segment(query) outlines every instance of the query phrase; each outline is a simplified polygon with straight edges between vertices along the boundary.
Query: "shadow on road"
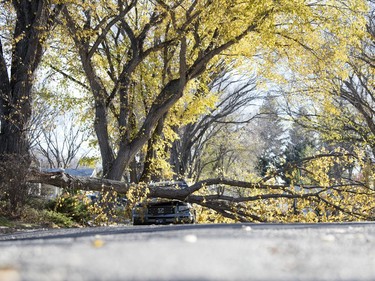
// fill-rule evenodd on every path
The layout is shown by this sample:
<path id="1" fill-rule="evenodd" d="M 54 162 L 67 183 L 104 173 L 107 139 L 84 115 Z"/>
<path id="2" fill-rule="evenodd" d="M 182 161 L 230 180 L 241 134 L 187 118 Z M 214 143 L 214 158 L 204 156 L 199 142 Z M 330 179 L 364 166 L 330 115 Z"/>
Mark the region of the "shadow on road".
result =
<path id="1" fill-rule="evenodd" d="M 245 227 L 249 227 L 254 230 L 259 229 L 285 229 L 318 228 L 331 228 L 348 226 L 346 227 L 358 227 L 371 225 L 375 226 L 375 222 L 354 222 L 352 223 L 326 223 L 306 224 L 302 223 L 288 224 L 261 224 L 249 223 L 227 224 L 203 224 L 181 225 L 162 225 L 140 226 L 135 226 L 129 225 L 125 226 L 105 227 L 72 228 L 68 229 L 53 229 L 29 231 L 10 234 L 0 235 L 0 242 L 11 241 L 40 240 L 56 239 L 89 237 L 99 235 L 104 236 L 108 235 L 129 234 L 151 233 L 156 232 L 182 231 L 186 230 L 193 231 L 199 229 L 212 229 L 214 228 L 218 230 L 231 229 L 240 229 Z"/>

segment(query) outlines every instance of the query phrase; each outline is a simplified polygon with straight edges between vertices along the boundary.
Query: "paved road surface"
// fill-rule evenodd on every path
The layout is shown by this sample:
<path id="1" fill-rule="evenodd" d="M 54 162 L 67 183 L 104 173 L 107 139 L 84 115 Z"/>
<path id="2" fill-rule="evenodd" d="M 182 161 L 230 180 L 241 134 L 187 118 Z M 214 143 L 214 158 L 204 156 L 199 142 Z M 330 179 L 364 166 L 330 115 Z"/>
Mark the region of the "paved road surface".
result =
<path id="1" fill-rule="evenodd" d="M 33 280 L 37 281 L 72 280 L 242 280 L 375 280 L 375 223 L 352 223 L 350 224 L 295 224 L 291 225 L 249 224 L 215 225 L 145 226 L 136 227 L 130 226 L 104 228 L 64 229 L 26 232 L 0 236 L 0 281 Z"/>

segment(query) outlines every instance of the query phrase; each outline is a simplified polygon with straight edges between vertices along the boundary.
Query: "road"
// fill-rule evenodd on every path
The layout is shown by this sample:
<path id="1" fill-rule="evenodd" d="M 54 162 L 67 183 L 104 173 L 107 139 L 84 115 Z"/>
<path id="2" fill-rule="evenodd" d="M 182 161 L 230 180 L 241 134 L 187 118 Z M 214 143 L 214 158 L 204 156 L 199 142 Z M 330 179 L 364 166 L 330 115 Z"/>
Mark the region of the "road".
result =
<path id="1" fill-rule="evenodd" d="M 0 236 L 0 281 L 10 281 L 33 280 L 37 281 L 78 280 L 375 280 L 375 223 L 345 223 L 345 224 L 246 224 L 143 226 L 136 227 L 130 226 L 72 229 L 39 230 Z"/>

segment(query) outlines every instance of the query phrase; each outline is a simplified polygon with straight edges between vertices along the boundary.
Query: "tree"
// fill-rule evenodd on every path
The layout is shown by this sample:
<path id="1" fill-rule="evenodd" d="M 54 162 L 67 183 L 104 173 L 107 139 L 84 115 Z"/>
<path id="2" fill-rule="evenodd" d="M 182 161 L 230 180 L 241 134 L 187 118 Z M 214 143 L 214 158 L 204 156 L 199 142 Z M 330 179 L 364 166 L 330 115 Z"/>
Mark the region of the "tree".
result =
<path id="1" fill-rule="evenodd" d="M 287 139 L 286 132 L 278 111 L 277 98 L 270 95 L 268 95 L 265 100 L 260 109 L 260 114 L 262 114 L 262 118 L 259 118 L 256 123 L 256 128 L 259 133 L 259 140 L 261 144 L 260 149 L 257 168 L 262 176 L 266 175 L 270 170 L 279 168 L 282 164 L 284 160 L 283 158 L 283 154 L 285 150 L 286 140 Z"/>
<path id="2" fill-rule="evenodd" d="M 234 134 L 254 118 L 251 113 L 246 113 L 246 108 L 250 108 L 251 104 L 261 97 L 261 93 L 256 90 L 255 78 L 237 78 L 226 70 L 222 74 L 217 76 L 209 86 L 211 92 L 212 92 L 219 98 L 214 107 L 209 110 L 206 114 L 203 114 L 196 120 L 178 128 L 179 138 L 173 142 L 171 154 L 171 162 L 176 176 L 186 178 L 199 179 L 204 169 L 207 165 L 203 162 L 208 161 L 214 166 L 213 162 L 217 163 L 225 160 L 221 159 L 213 160 L 212 156 L 205 160 L 205 154 L 213 156 L 212 152 L 207 154 L 210 144 L 217 148 L 218 142 L 214 141 L 219 139 L 219 132 L 231 131 L 230 138 L 225 137 L 231 144 L 227 144 L 226 148 L 233 151 L 235 148 Z M 196 95 L 200 95 L 199 88 Z M 183 111 L 183 115 L 187 114 Z M 241 81 L 247 79 L 247 81 Z"/>
<path id="3" fill-rule="evenodd" d="M 328 154 L 334 154 L 339 151 L 356 157 L 358 162 L 347 161 L 342 159 L 334 164 L 319 168 L 311 163 L 310 168 L 303 167 L 297 169 L 293 172 L 288 171 L 289 180 L 285 181 L 291 185 L 313 184 L 316 191 L 320 189 L 315 186 L 319 182 L 323 186 L 329 186 L 332 181 L 337 182 L 331 189 L 332 194 L 326 195 L 329 200 L 336 198 L 335 209 L 341 204 L 339 198 L 343 201 L 350 199 L 360 201 L 360 205 L 369 203 L 369 209 L 374 210 L 374 205 L 370 198 L 374 191 L 374 185 L 370 175 L 373 175 L 374 144 L 373 119 L 374 108 L 372 91 L 373 85 L 373 27 L 373 12 L 371 11 L 367 19 L 366 30 L 362 29 L 364 33 L 359 35 L 360 43 L 353 42 L 347 46 L 347 58 L 342 61 L 346 63 L 342 71 L 333 71 L 330 67 L 321 72 L 316 72 L 310 76 L 299 76 L 295 73 L 288 72 L 285 76 L 287 83 L 284 88 L 288 93 L 287 101 L 293 109 L 291 115 L 294 121 L 306 131 L 314 131 L 320 142 L 322 151 Z M 286 158 L 287 164 L 298 162 L 298 158 L 311 158 L 307 155 L 298 155 L 299 150 L 305 150 L 302 144 L 292 155 L 289 150 Z M 309 111 L 300 112 L 301 104 Z M 319 169 L 320 173 L 312 172 L 312 169 Z M 317 207 L 317 212 L 321 213 L 321 207 Z M 310 206 L 319 206 L 315 203 Z M 327 163 L 320 163 L 321 166 Z"/>
<path id="4" fill-rule="evenodd" d="M 31 102 L 32 98 L 31 94 L 34 76 L 42 57 L 45 38 L 54 26 L 56 17 L 63 5 L 59 4 L 53 4 L 48 1 L 3 1 L 0 8 L 2 13 L 2 17 L 1 21 L 5 23 L 5 27 L 2 31 L 2 37 L 0 43 L 0 123 L 1 127 L 0 142 L 0 157 L 4 157 L 8 154 L 16 154 L 22 157 L 28 155 L 27 131 L 28 124 L 31 114 Z"/>
<path id="5" fill-rule="evenodd" d="M 84 143 L 88 144 L 89 134 L 88 126 L 79 120 L 79 116 L 75 116 L 68 108 L 61 108 L 58 101 L 54 98 L 50 98 L 50 93 L 45 89 L 39 89 L 33 93 L 35 94 L 32 106 L 33 110 L 28 131 L 28 140 L 33 161 L 41 168 L 70 168 L 74 165 L 78 165 L 80 161 L 79 157 L 82 159 L 90 160 L 85 157 L 83 149 Z M 88 147 L 86 147 L 86 154 L 88 151 Z"/>
<path id="6" fill-rule="evenodd" d="M 294 104 L 300 104 L 295 102 L 296 99 L 295 92 L 306 93 L 303 97 L 309 102 L 304 101 L 306 111 L 302 114 L 298 111 L 298 106 L 288 112 L 294 116 L 300 116 L 298 123 L 306 129 L 315 131 L 319 134 L 322 142 L 325 142 L 324 146 L 332 151 L 338 147 L 341 147 L 349 152 L 358 151 L 364 152 L 369 162 L 373 162 L 375 144 L 374 139 L 375 128 L 374 124 L 374 95 L 373 91 L 374 71 L 374 14 L 373 1 L 366 1 L 369 5 L 370 9 L 366 14 L 366 21 L 364 33 L 358 36 L 359 42 L 348 45 L 348 56 L 345 62 L 345 73 L 341 75 L 329 72 L 329 75 L 317 75 L 311 79 L 310 83 L 300 78 L 289 82 L 299 86 L 292 88 L 289 86 L 288 94 L 290 99 L 293 99 Z M 336 174 L 343 172 L 339 171 Z M 348 174 L 353 173 L 349 171 Z"/>
<path id="7" fill-rule="evenodd" d="M 20 189 L 30 164 L 29 147 L 27 133 L 32 110 L 31 106 L 32 98 L 32 88 L 36 71 L 40 63 L 44 49 L 43 44 L 54 26 L 56 18 L 63 6 L 62 4 L 56 4 L 51 1 L 38 0 L 34 1 L 20 0 L 2 1 L 0 5 L 0 21 L 2 26 L 0 30 L 0 161 L 1 165 L 0 174 L 1 189 L 5 193 L 5 198 L 9 199 L 11 208 L 16 209 L 22 198 Z"/>
<path id="8" fill-rule="evenodd" d="M 96 102 L 96 119 L 95 126 L 103 161 L 104 174 L 109 178 L 119 179 L 130 162 L 151 137 L 153 131 L 159 121 L 181 97 L 188 81 L 193 79 L 202 73 L 210 60 L 245 36 L 249 31 L 255 29 L 255 23 L 248 25 L 240 32 L 225 42 L 213 38 L 204 43 L 199 33 L 205 27 L 209 32 L 214 31 L 216 27 L 209 27 L 210 19 L 205 24 L 199 25 L 198 19 L 203 22 L 203 14 L 215 6 L 211 5 L 203 7 L 203 3 L 196 1 L 189 3 L 179 3 L 174 7 L 161 1 L 156 4 L 141 4 L 133 0 L 130 4 L 124 3 L 118 7 L 116 15 L 109 16 L 107 24 L 104 28 L 105 32 L 95 40 L 91 49 L 90 38 L 79 38 L 80 30 L 76 27 L 90 29 L 92 24 L 100 23 L 99 19 L 94 23 L 94 16 L 89 6 L 79 8 L 86 9 L 86 17 L 79 24 L 67 7 L 64 12 L 70 34 L 72 35 L 81 58 L 82 64 Z M 144 122 L 137 128 L 138 132 L 133 136 L 129 133 L 135 128 L 130 128 L 131 119 L 130 100 L 130 87 L 133 82 L 130 78 L 139 66 L 154 53 L 162 49 L 166 52 L 169 59 L 177 62 L 177 72 L 170 66 L 175 72 L 161 87 L 153 102 L 148 106 Z M 100 77 L 94 72 L 95 66 L 92 59 L 102 44 L 104 51 L 108 41 L 107 34 L 113 37 L 117 34 L 120 39 L 115 42 L 127 50 L 127 57 L 115 62 L 121 70 L 116 72 L 114 67 L 110 77 L 116 77 L 111 91 L 107 90 Z M 120 139 L 116 156 L 109 143 L 108 126 L 108 107 L 115 104 L 115 97 L 120 102 L 117 120 L 120 131 Z M 255 14 L 255 22 L 262 21 L 268 10 Z M 187 45 L 187 40 L 195 40 L 195 46 L 191 50 Z M 187 55 L 199 52 L 191 62 L 187 62 Z M 165 30 L 165 34 L 155 34 L 155 28 Z M 188 39 L 184 32 L 190 32 L 192 37 Z M 113 59 L 107 56 L 108 64 L 113 63 Z M 142 25 L 140 26 L 135 25 L 132 19 L 135 15 L 135 23 Z M 116 34 L 111 34 L 110 30 L 117 30 Z M 141 16 L 146 19 L 145 23 L 141 21 Z M 112 50 L 108 50 L 110 55 Z"/>
<path id="9" fill-rule="evenodd" d="M 339 83 L 339 88 L 336 87 L 332 89 L 332 95 L 336 105 L 343 114 L 343 118 L 335 118 L 340 123 L 343 133 L 343 140 L 347 141 L 360 142 L 371 149 L 372 153 L 371 157 L 375 156 L 375 145 L 373 138 L 375 135 L 375 120 L 374 115 L 375 111 L 373 83 L 374 79 L 375 59 L 375 47 L 374 43 L 375 35 L 375 19 L 373 6 L 368 18 L 366 36 L 362 41 L 361 48 L 353 49 L 348 65 L 350 69 L 350 77 L 334 82 Z"/>
<path id="10" fill-rule="evenodd" d="M 88 133 L 77 126 L 78 120 L 72 116 L 63 117 L 55 115 L 52 123 L 42 125 L 41 133 L 38 139 L 34 142 L 34 146 L 32 147 L 32 151 L 40 162 L 46 162 L 47 164 L 42 165 L 43 167 L 54 168 L 62 168 L 64 169 L 73 167 L 72 165 L 78 166 L 80 158 L 84 157 L 81 151 L 85 142 L 88 141 Z"/>
<path id="11" fill-rule="evenodd" d="M 361 2 L 354 1 L 344 5 L 338 0 L 335 7 L 323 3 L 297 4 L 293 1 L 278 3 L 271 1 L 255 1 L 246 3 L 239 1 L 196 1 L 173 2 L 159 1 L 152 2 L 124 1 L 99 3 L 95 1 L 78 2 L 64 8 L 63 12 L 67 28 L 79 56 L 82 69 L 94 102 L 95 118 L 95 129 L 101 153 L 105 178 L 120 179 L 125 170 L 150 139 L 157 125 L 183 97 L 191 83 L 200 77 L 208 69 L 215 64 L 219 55 L 234 53 L 250 57 L 257 53 L 260 48 L 271 51 L 262 53 L 263 61 L 275 61 L 275 56 L 290 56 L 290 49 L 294 52 L 296 58 L 303 54 L 304 60 L 308 58 L 309 68 L 315 65 L 321 67 L 339 52 L 350 34 L 356 31 L 349 26 L 361 19 L 350 9 Z M 112 119 L 116 122 L 117 137 L 115 141 L 111 140 L 111 132 Z M 334 35 L 335 42 L 321 32 L 320 27 Z M 339 22 L 344 25 L 337 30 L 337 18 L 348 19 Z M 147 88 L 154 90 L 145 96 L 141 94 Z M 333 52 L 327 52 L 321 48 L 331 46 Z M 150 68 L 162 71 L 147 72 Z M 285 45 L 289 47 L 287 52 Z"/>

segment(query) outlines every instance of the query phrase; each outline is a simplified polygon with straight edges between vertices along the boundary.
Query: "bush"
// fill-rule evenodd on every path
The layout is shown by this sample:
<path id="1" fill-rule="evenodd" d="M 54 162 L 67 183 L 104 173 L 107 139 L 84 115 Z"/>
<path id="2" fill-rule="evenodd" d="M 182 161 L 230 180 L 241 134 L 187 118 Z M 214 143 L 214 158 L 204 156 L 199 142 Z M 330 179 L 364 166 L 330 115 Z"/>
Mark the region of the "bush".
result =
<path id="1" fill-rule="evenodd" d="M 73 220 L 64 214 L 49 210 L 39 210 L 27 205 L 23 207 L 21 214 L 21 223 L 25 224 L 31 224 L 35 226 L 50 227 L 72 227 L 78 225 Z"/>
<path id="2" fill-rule="evenodd" d="M 76 224 L 72 219 L 61 213 L 56 212 L 48 210 L 43 210 L 42 215 L 43 221 L 45 226 L 52 227 L 56 226 L 61 227 L 71 227 L 76 226 Z"/>
<path id="3" fill-rule="evenodd" d="M 9 202 L 0 201 L 0 212 L 4 218 L 1 222 L 5 227 L 5 221 L 13 221 L 13 227 L 18 228 L 43 227 L 72 227 L 92 225 L 106 225 L 116 223 L 123 223 L 128 221 L 124 213 L 124 206 L 118 206 L 117 193 L 103 193 L 96 201 L 92 201 L 83 194 L 71 194 L 67 192 L 57 198 L 52 200 L 48 200 L 42 197 L 30 196 L 24 201 L 23 206 L 17 209 L 17 217 L 11 216 L 1 211 L 8 208 Z"/>
<path id="4" fill-rule="evenodd" d="M 90 214 L 89 213 L 87 204 L 80 199 L 77 195 L 70 195 L 69 193 L 65 193 L 59 197 L 54 200 L 50 201 L 47 205 L 47 210 L 57 212 L 55 213 L 60 213 L 67 217 L 71 218 L 75 222 L 81 224 L 86 224 L 90 218 Z"/>
<path id="5" fill-rule="evenodd" d="M 43 209 L 39 206 L 35 207 L 28 205 L 24 205 L 19 211 L 19 216 L 17 220 L 14 220 L 14 218 L 0 217 L 0 226 L 3 226 L 14 229 L 22 229 L 40 227 L 73 227 L 79 225 L 74 221 L 68 217 L 64 214 L 49 210 Z"/>

